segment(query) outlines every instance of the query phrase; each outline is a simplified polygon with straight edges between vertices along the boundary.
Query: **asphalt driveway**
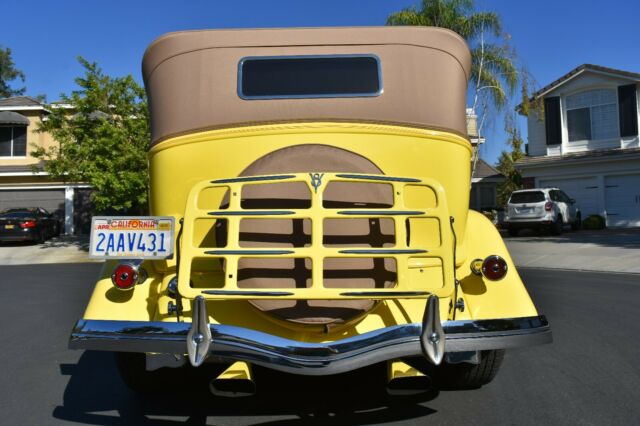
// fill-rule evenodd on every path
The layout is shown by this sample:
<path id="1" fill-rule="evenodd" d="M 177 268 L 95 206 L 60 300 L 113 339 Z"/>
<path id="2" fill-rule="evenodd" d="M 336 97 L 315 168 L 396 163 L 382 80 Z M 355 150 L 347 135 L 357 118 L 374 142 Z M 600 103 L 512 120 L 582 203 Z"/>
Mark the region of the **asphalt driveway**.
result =
<path id="1" fill-rule="evenodd" d="M 85 424 L 98 426 L 117 425 L 270 425 L 274 426 L 395 424 L 412 425 L 640 425 L 640 346 L 636 343 L 640 328 L 640 312 L 632 301 L 640 299 L 640 286 L 635 276 L 620 274 L 581 273 L 523 268 L 520 272 L 538 309 L 548 317 L 555 338 L 552 344 L 508 350 L 502 367 L 494 382 L 479 389 L 459 391 L 437 390 L 416 397 L 390 398 L 384 394 L 384 364 L 341 375 L 321 377 L 293 376 L 255 369 L 258 396 L 234 399 L 213 397 L 196 383 L 175 389 L 169 381 L 161 391 L 166 394 L 143 397 L 131 393 L 118 376 L 112 355 L 106 352 L 74 351 L 66 349 L 71 326 L 82 316 L 100 265 L 84 264 L 0 266 L 0 277 L 10 277 L 21 285 L 3 287 L 4 315 L 11 320 L 0 331 L 0 341 L 5 342 L 5 349 L 0 354 L 3 375 L 0 387 L 1 423 L 7 425 L 40 425 Z M 198 374 L 200 378 L 214 378 L 205 371 Z"/>
<path id="2" fill-rule="evenodd" d="M 594 231 L 584 230 L 573 232 L 566 232 L 558 236 L 541 235 L 531 232 L 522 231 L 521 236 L 515 237 L 504 236 L 504 240 L 515 263 L 519 267 L 531 267 L 535 268 L 634 273 L 640 273 L 640 227 L 631 229 L 611 229 Z"/>
<path id="3" fill-rule="evenodd" d="M 53 263 L 70 263 L 87 262 L 92 261 L 88 258 L 89 242 L 88 236 L 62 236 L 50 239 L 43 244 L 39 244 L 31 242 L 4 242 L 0 243 L 0 265 L 48 264 Z"/>

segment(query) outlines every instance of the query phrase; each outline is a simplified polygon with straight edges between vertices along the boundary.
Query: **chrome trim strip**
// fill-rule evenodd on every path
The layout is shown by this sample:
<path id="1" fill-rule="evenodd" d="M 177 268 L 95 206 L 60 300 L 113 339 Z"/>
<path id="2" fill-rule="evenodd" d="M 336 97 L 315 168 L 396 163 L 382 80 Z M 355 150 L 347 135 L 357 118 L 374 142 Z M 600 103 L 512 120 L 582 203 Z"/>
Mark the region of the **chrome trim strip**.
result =
<path id="1" fill-rule="evenodd" d="M 203 253 L 210 255 L 276 255 L 293 254 L 296 252 L 292 250 L 210 250 Z"/>
<path id="2" fill-rule="evenodd" d="M 216 184 L 227 183 L 252 182 L 272 180 L 283 180 L 290 179 L 295 177 L 295 175 L 270 175 L 268 176 L 252 176 L 242 177 L 230 178 L 218 179 L 210 182 Z"/>
<path id="3" fill-rule="evenodd" d="M 225 211 L 224 210 L 220 211 L 209 212 L 206 214 L 213 216 L 252 216 L 275 215 L 292 215 L 296 213 L 294 211 L 278 210 L 271 210 L 273 211 L 265 210 L 266 211 L 258 210 L 253 210 L 231 211 Z"/>
<path id="4" fill-rule="evenodd" d="M 388 327 L 332 342 L 320 343 L 300 342 L 237 326 L 214 324 L 209 326 L 212 338 L 209 357 L 215 361 L 243 361 L 282 371 L 306 375 L 324 375 L 340 373 L 383 361 L 414 356 L 422 356 L 420 337 L 423 331 L 421 322 Z M 185 354 L 187 337 L 192 323 L 131 321 L 80 320 L 73 329 L 68 348 L 74 349 Z M 519 318 L 470 321 L 449 321 L 441 324 L 446 338 L 446 352 L 499 349 L 549 343 L 553 340 L 550 328 L 545 316 Z"/>
<path id="5" fill-rule="evenodd" d="M 227 295 L 258 296 L 291 296 L 295 293 L 290 292 L 280 291 L 255 291 L 233 290 L 204 290 L 200 293 L 210 295 Z"/>
<path id="6" fill-rule="evenodd" d="M 432 294 L 425 291 L 352 291 L 340 293 L 341 296 L 355 296 L 378 297 L 386 297 L 421 296 L 426 296 Z"/>
<path id="7" fill-rule="evenodd" d="M 347 249 L 343 250 L 340 250 L 339 253 L 344 254 L 414 254 L 427 253 L 428 251 L 424 249 Z"/>
<path id="8" fill-rule="evenodd" d="M 391 211 L 383 210 L 343 210 L 338 212 L 338 214 L 345 215 L 358 215 L 377 216 L 400 215 L 422 215 L 426 213 L 422 211 L 397 211 L 389 210 Z"/>
<path id="9" fill-rule="evenodd" d="M 417 183 L 422 182 L 420 179 L 414 178 L 396 177 L 381 175 L 380 176 L 374 175 L 345 174 L 336 174 L 336 177 L 342 178 L 366 180 L 391 182 L 398 182 Z"/>

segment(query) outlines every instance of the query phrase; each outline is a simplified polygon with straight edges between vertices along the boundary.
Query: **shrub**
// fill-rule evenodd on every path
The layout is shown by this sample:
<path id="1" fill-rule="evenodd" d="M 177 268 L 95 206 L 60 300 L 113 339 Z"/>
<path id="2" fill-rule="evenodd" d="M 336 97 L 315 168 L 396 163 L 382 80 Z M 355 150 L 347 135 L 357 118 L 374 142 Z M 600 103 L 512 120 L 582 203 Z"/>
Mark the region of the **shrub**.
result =
<path id="1" fill-rule="evenodd" d="M 591 215 L 584 219 L 583 218 L 582 225 L 583 229 L 603 229 L 606 227 L 605 218 L 599 215 Z"/>

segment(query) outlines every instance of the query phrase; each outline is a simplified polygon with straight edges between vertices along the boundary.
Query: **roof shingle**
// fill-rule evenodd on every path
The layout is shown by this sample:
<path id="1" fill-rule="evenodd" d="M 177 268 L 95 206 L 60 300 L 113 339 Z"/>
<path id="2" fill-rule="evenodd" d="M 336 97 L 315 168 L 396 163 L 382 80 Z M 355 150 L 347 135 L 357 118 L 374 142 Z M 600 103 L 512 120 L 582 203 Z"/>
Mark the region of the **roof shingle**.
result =
<path id="1" fill-rule="evenodd" d="M 12 97 L 0 99 L 0 107 L 14 107 L 35 106 L 43 106 L 41 102 L 31 97 L 27 96 L 15 96 L 17 97 Z"/>

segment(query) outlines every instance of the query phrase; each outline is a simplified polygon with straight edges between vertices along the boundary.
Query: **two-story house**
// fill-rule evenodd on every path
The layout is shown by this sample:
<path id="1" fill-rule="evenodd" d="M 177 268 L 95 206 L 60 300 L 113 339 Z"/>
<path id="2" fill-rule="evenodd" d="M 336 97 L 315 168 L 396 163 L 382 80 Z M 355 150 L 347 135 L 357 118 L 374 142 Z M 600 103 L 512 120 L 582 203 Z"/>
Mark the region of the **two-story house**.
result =
<path id="1" fill-rule="evenodd" d="M 87 185 L 51 180 L 38 160 L 29 154 L 35 146 L 49 147 L 56 143 L 50 134 L 36 131 L 42 121 L 47 119 L 48 109 L 38 100 L 25 96 L 0 99 L 0 211 L 14 207 L 41 207 L 55 214 L 64 221 L 65 233 L 72 234 L 86 227 L 88 216 L 89 190 Z"/>
<path id="2" fill-rule="evenodd" d="M 604 216 L 609 227 L 631 227 L 640 226 L 640 150 L 638 92 L 640 88 L 640 74 L 608 68 L 596 65 L 583 64 L 535 93 L 532 99 L 543 100 L 544 113 L 537 112 L 533 107 L 528 117 L 528 156 L 517 163 L 517 168 L 522 172 L 525 187 L 558 187 L 575 199 L 583 218 L 591 214 Z"/>

